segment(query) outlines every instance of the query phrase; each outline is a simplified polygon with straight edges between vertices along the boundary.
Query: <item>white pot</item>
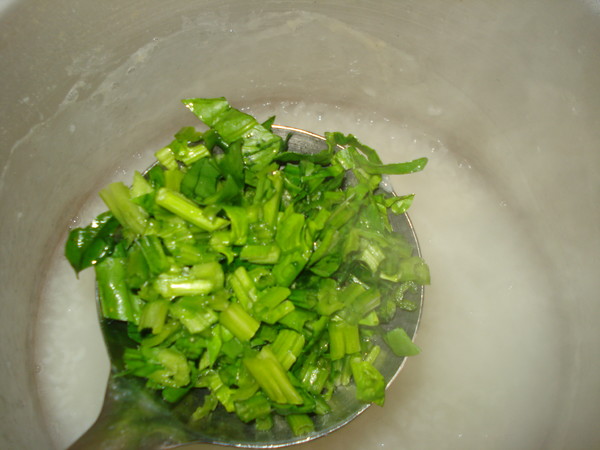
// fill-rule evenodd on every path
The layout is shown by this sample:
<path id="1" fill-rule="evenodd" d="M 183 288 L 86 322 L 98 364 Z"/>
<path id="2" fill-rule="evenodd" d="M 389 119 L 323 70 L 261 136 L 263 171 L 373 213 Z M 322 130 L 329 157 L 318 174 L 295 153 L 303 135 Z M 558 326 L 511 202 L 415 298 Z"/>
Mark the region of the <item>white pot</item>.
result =
<path id="1" fill-rule="evenodd" d="M 277 114 L 277 122 L 320 133 L 329 130 L 350 132 L 379 149 L 387 161 L 429 156 L 429 165 L 423 173 L 392 179 L 398 193 L 417 193 L 411 215 L 433 275 L 417 340 L 423 354 L 411 359 L 389 392 L 384 408 L 371 407 L 348 427 L 300 448 L 512 449 L 551 448 L 587 449 L 600 447 L 600 354 L 598 346 L 600 225 L 600 5 L 596 0 L 456 1 L 438 0 L 152 1 L 0 1 L 0 137 L 0 227 L 2 231 L 0 339 L 0 449 L 64 448 L 88 427 L 100 408 L 108 364 L 96 319 L 91 273 L 77 280 L 61 258 L 67 228 L 102 210 L 95 193 L 113 179 L 129 180 L 134 168 L 142 169 L 181 126 L 198 124 L 179 102 L 181 98 L 221 96 L 263 119 Z"/>

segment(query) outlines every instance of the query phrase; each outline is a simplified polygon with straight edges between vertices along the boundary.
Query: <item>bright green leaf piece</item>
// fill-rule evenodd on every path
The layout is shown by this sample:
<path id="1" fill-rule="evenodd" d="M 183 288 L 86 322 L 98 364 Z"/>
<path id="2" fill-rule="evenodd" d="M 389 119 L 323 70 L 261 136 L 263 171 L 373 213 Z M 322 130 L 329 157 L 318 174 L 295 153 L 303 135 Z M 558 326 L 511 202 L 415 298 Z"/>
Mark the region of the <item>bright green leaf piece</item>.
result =
<path id="1" fill-rule="evenodd" d="M 395 355 L 400 356 L 413 356 L 420 353 L 420 348 L 416 346 L 403 328 L 396 328 L 384 334 L 384 339 Z"/>
<path id="2" fill-rule="evenodd" d="M 116 244 L 113 235 L 119 225 L 118 221 L 109 211 L 101 214 L 93 220 L 91 224 L 85 227 L 71 230 L 67 239 L 65 247 L 65 255 L 76 273 L 101 261 L 111 254 Z"/>
<path id="3" fill-rule="evenodd" d="M 357 357 L 353 357 L 351 361 L 352 376 L 356 385 L 358 399 L 366 403 L 375 403 L 383 407 L 385 397 L 385 380 L 381 374 L 370 362 L 361 360 Z"/>

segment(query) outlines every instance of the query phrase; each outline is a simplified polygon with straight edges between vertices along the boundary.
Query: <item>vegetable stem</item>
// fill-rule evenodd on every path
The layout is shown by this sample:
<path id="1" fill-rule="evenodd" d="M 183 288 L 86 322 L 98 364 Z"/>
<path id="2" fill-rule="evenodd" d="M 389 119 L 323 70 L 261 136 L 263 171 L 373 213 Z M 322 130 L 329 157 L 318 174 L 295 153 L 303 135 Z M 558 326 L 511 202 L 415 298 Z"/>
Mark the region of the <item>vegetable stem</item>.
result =
<path id="1" fill-rule="evenodd" d="M 220 323 L 228 329 L 234 336 L 243 341 L 247 341 L 251 339 L 259 328 L 260 323 L 244 310 L 244 308 L 238 303 L 231 303 L 228 308 L 221 313 L 219 319 Z"/>
<path id="2" fill-rule="evenodd" d="M 188 199 L 182 195 L 170 189 L 162 187 L 158 190 L 156 196 L 156 204 L 166 209 L 181 218 L 203 230 L 208 231 L 214 231 L 224 227 L 229 223 L 227 220 L 219 217 L 211 218 L 207 217 L 203 212 L 203 210 Z"/>

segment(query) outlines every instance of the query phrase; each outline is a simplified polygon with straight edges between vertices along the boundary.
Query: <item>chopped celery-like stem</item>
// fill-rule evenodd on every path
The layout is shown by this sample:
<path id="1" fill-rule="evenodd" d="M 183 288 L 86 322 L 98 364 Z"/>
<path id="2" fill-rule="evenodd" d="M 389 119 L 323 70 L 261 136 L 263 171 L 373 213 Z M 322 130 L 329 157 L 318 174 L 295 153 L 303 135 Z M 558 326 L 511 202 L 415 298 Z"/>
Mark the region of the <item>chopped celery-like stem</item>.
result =
<path id="1" fill-rule="evenodd" d="M 279 321 L 289 314 L 294 311 L 295 308 L 293 303 L 289 301 L 284 301 L 272 309 L 261 313 L 260 317 L 264 322 L 269 324 L 273 324 Z"/>
<path id="2" fill-rule="evenodd" d="M 305 339 L 303 335 L 292 330 L 286 329 L 281 329 L 271 347 L 274 354 L 281 364 L 284 369 L 288 370 L 293 365 L 303 348 L 305 343 Z"/>
<path id="3" fill-rule="evenodd" d="M 306 414 L 292 414 L 285 417 L 287 422 L 295 436 L 300 436 L 308 434 L 314 431 L 314 423 L 310 416 Z"/>
<path id="4" fill-rule="evenodd" d="M 204 214 L 202 209 L 187 198 L 179 193 L 164 187 L 158 190 L 155 200 L 157 204 L 190 223 L 206 231 L 214 231 L 224 227 L 229 223 L 226 219 L 216 217 L 212 220 Z"/>
<path id="5" fill-rule="evenodd" d="M 180 187 L 182 180 L 185 174 L 178 169 L 169 169 L 164 172 L 165 179 L 165 183 L 164 187 L 173 191 L 178 192 L 180 191 Z"/>
<path id="6" fill-rule="evenodd" d="M 360 259 L 366 263 L 369 267 L 372 272 L 376 272 L 378 268 L 380 263 L 384 260 L 386 256 L 383 250 L 380 246 L 373 242 L 366 241 L 363 239 L 361 243 L 363 248 L 360 257 Z"/>
<path id="7" fill-rule="evenodd" d="M 100 191 L 99 195 L 122 226 L 130 230 L 135 234 L 143 234 L 146 228 L 148 219 L 148 214 L 143 208 L 132 201 L 130 191 L 122 182 L 114 182 L 109 185 Z"/>
<path id="8" fill-rule="evenodd" d="M 230 331 L 234 336 L 243 341 L 247 341 L 251 339 L 259 328 L 260 323 L 247 313 L 243 307 L 238 303 L 231 303 L 228 308 L 220 313 L 219 319 L 220 323 Z"/>
<path id="9" fill-rule="evenodd" d="M 218 321 L 219 317 L 213 310 L 205 306 L 197 298 L 191 297 L 183 297 L 170 305 L 169 312 L 174 318 L 178 320 L 188 329 L 190 333 L 200 333 Z"/>
<path id="10" fill-rule="evenodd" d="M 273 190 L 274 191 L 271 196 L 263 205 L 263 219 L 266 224 L 272 227 L 275 226 L 279 211 L 283 189 L 283 181 L 281 171 L 273 171 L 268 177 L 272 184 Z"/>
<path id="11" fill-rule="evenodd" d="M 190 270 L 190 276 L 195 279 L 203 279 L 209 281 L 213 285 L 213 290 L 217 290 L 222 288 L 224 284 L 225 277 L 223 269 L 220 263 L 216 261 L 211 261 L 192 266 Z"/>
<path id="12" fill-rule="evenodd" d="M 170 170 L 174 170 L 178 168 L 178 165 L 173 152 L 170 147 L 167 146 L 155 152 L 155 156 L 160 163 L 165 167 Z"/>
<path id="13" fill-rule="evenodd" d="M 381 347 L 378 345 L 374 345 L 369 351 L 365 357 L 365 361 L 370 362 L 368 363 L 374 364 L 377 358 L 381 352 Z"/>
<path id="14" fill-rule="evenodd" d="M 325 357 L 321 357 L 316 354 L 312 354 L 314 356 L 306 360 L 303 365 L 300 372 L 300 379 L 302 384 L 311 392 L 317 394 L 322 392 L 330 376 L 332 367 L 331 361 Z"/>
<path id="15" fill-rule="evenodd" d="M 287 288 L 278 286 L 274 286 L 262 291 L 252 308 L 255 315 L 262 320 L 271 324 L 276 322 L 283 317 L 288 314 L 294 309 L 294 305 L 290 302 L 284 302 L 290 294 L 290 290 Z"/>
<path id="16" fill-rule="evenodd" d="M 290 312 L 278 320 L 279 323 L 293 330 L 300 332 L 304 329 L 306 322 L 314 318 L 315 314 L 314 312 L 299 308 L 295 306 L 293 311 Z"/>
<path id="17" fill-rule="evenodd" d="M 357 325 L 354 325 L 341 320 L 332 320 L 329 324 L 330 356 L 333 361 L 340 359 L 346 355 L 356 353 L 360 351 L 360 343 L 359 330 Z"/>
<path id="18" fill-rule="evenodd" d="M 263 347 L 261 351 L 253 356 L 246 357 L 242 360 L 244 364 L 261 388 L 272 401 L 282 404 L 303 404 L 303 399 L 296 389 L 291 383 L 287 373 L 271 350 L 267 347 Z"/>
<path id="19" fill-rule="evenodd" d="M 256 308 L 271 308 L 279 304 L 284 300 L 288 298 L 291 293 L 290 289 L 285 287 L 276 286 L 263 290 L 260 294 L 256 302 Z"/>
<path id="20" fill-rule="evenodd" d="M 154 335 L 160 334 L 162 331 L 166 321 L 169 308 L 169 302 L 166 300 L 155 300 L 145 304 L 142 310 L 138 326 L 140 330 L 146 329 L 150 329 Z"/>
<path id="21" fill-rule="evenodd" d="M 235 405 L 235 412 L 242 421 L 246 423 L 256 419 L 270 415 L 272 410 L 270 401 L 263 395 L 257 394 L 245 400 L 236 402 Z"/>
<path id="22" fill-rule="evenodd" d="M 98 298 L 102 313 L 105 318 L 124 321 L 134 321 L 134 310 L 131 295 L 126 283 L 126 261 L 124 257 L 113 256 L 105 259 L 95 265 Z"/>
<path id="23" fill-rule="evenodd" d="M 190 371 L 187 360 L 183 354 L 177 350 L 172 348 L 149 348 L 148 351 L 152 351 L 152 359 L 162 367 L 148 375 L 148 379 L 162 386 L 178 388 L 188 385 L 190 381 Z"/>
<path id="24" fill-rule="evenodd" d="M 208 341 L 207 346 L 207 350 L 205 354 L 209 366 L 212 367 L 215 363 L 220 353 L 221 349 L 223 345 L 223 342 L 220 330 L 222 328 L 218 325 L 212 328 L 211 337 Z"/>
<path id="25" fill-rule="evenodd" d="M 240 258 L 247 261 L 258 264 L 274 264 L 278 262 L 280 255 L 280 250 L 277 244 L 263 245 L 254 245 L 250 244 L 243 247 L 240 253 Z"/>
<path id="26" fill-rule="evenodd" d="M 329 325 L 329 338 L 330 356 L 333 361 L 339 360 L 345 356 L 346 352 L 345 346 L 344 329 L 344 324 L 341 322 L 331 322 Z"/>
<path id="27" fill-rule="evenodd" d="M 368 289 L 356 296 L 347 306 L 342 315 L 349 323 L 354 323 L 365 320 L 368 314 L 374 311 L 381 303 L 381 292 L 377 289 Z M 377 320 L 376 317 L 371 316 L 369 320 Z"/>
<path id="28" fill-rule="evenodd" d="M 332 361 L 332 370 L 333 380 L 335 385 L 343 386 L 347 386 L 350 382 L 352 378 L 351 360 L 355 356 L 346 356 L 343 358 L 338 360 Z"/>
<path id="29" fill-rule="evenodd" d="M 170 267 L 170 263 L 167 258 L 161 240 L 156 236 L 150 235 L 146 235 L 139 238 L 135 243 L 138 245 L 152 275 L 157 275 L 165 271 Z"/>
<path id="30" fill-rule="evenodd" d="M 184 155 L 178 156 L 178 159 L 182 162 L 187 166 L 188 166 L 201 159 L 210 155 L 208 148 L 205 145 L 199 144 L 194 146 L 186 146 L 186 151 Z"/>
<path id="31" fill-rule="evenodd" d="M 209 295 L 203 297 L 207 305 L 216 311 L 222 311 L 226 309 L 229 305 L 229 300 L 230 294 L 227 290 L 223 289 L 219 289 Z"/>
<path id="32" fill-rule="evenodd" d="M 160 274 L 156 280 L 156 288 L 164 298 L 172 298 L 178 296 L 186 296 L 207 294 L 213 291 L 216 287 L 211 280 L 203 279 L 197 279 L 184 275 L 180 275 Z"/>
<path id="33" fill-rule="evenodd" d="M 233 273 L 229 280 L 229 282 L 235 295 L 246 310 L 250 310 L 252 308 L 252 304 L 257 300 L 257 292 L 253 281 L 250 277 L 247 270 L 243 266 L 239 266 Z"/>

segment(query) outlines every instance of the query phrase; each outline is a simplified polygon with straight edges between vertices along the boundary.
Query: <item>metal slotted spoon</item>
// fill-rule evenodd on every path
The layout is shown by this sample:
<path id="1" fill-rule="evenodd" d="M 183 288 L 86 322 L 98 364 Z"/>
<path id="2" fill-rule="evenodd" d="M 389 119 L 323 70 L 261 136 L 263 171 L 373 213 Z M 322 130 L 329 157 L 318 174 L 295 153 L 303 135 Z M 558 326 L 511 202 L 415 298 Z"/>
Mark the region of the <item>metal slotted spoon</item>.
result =
<path id="1" fill-rule="evenodd" d="M 203 401 L 204 393 L 187 397 L 175 406 L 163 402 L 159 397 L 145 389 L 142 379 L 126 376 L 116 377 L 123 368 L 123 347 L 131 344 L 124 323 L 101 319 L 102 330 L 111 362 L 111 370 L 103 406 L 98 418 L 91 428 L 72 445 L 71 449 L 147 449 L 175 447 L 187 444 L 201 443 L 250 448 L 276 448 L 306 442 L 326 435 L 344 426 L 370 406 L 356 400 L 354 386 L 338 387 L 331 399 L 331 413 L 315 417 L 315 431 L 307 435 L 294 436 L 282 417 L 276 417 L 273 429 L 266 431 L 256 430 L 253 424 L 245 424 L 219 408 L 195 425 L 191 425 L 185 420 Z M 326 148 L 324 137 L 295 128 L 273 125 L 274 133 L 289 139 L 288 146 L 292 151 L 305 153 L 316 153 Z M 414 312 L 399 311 L 388 328 L 403 327 L 410 337 L 414 338 L 420 320 L 425 290 L 421 286 L 417 292 L 408 292 L 406 297 L 418 306 Z M 399 373 L 405 361 L 405 357 L 398 357 L 383 348 L 375 364 L 385 378 L 388 387 Z M 390 221 L 395 231 L 402 234 L 420 255 L 418 243 L 412 224 L 407 215 L 390 215 Z M 389 188 L 382 188 L 392 194 Z"/>

